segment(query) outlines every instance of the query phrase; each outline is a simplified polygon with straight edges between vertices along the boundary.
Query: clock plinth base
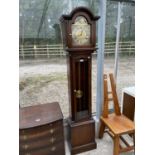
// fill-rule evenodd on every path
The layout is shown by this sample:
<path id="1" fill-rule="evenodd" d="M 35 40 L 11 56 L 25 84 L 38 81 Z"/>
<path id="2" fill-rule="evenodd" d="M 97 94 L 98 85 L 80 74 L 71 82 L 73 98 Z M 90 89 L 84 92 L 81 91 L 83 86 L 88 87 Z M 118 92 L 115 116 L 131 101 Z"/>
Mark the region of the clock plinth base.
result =
<path id="1" fill-rule="evenodd" d="M 97 146 L 95 140 L 95 121 L 92 119 L 85 121 L 76 123 L 69 120 L 69 142 L 70 150 L 72 155 L 75 154 L 87 151 L 94 149 L 96 149 Z"/>

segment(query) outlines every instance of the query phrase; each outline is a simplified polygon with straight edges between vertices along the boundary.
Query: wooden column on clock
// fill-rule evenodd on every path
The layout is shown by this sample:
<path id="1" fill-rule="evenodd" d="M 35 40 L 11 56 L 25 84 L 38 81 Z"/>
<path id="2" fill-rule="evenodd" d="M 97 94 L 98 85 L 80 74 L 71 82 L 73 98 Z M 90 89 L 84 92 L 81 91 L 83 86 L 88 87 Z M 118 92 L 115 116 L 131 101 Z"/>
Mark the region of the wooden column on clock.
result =
<path id="1" fill-rule="evenodd" d="M 69 99 L 70 116 L 68 121 L 69 123 L 69 142 L 70 146 L 71 154 L 75 154 L 86 151 L 96 148 L 95 135 L 95 122 L 92 117 L 91 112 L 92 114 L 91 91 L 91 78 L 92 58 L 91 54 L 96 50 L 96 22 L 99 18 L 99 16 L 94 16 L 91 11 L 84 7 L 78 7 L 73 10 L 69 15 L 62 15 L 60 19 L 63 37 L 64 45 L 64 49 L 66 50 L 67 54 L 68 81 Z"/>

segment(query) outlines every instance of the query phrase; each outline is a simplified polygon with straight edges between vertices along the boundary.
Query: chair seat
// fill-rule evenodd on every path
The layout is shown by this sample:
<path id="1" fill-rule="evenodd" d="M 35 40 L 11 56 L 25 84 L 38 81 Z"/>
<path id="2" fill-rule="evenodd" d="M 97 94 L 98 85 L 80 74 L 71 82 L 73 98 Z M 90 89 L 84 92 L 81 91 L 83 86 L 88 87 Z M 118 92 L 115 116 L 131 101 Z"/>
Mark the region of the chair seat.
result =
<path id="1" fill-rule="evenodd" d="M 101 117 L 101 119 L 109 128 L 113 133 L 115 135 L 121 135 L 127 133 L 133 133 L 135 129 L 135 127 L 134 122 L 133 122 L 125 116 L 123 114 L 118 116 L 119 115 L 115 115 L 115 113 L 111 113 L 113 114 L 109 114 L 108 117 L 109 118 L 105 118 Z"/>

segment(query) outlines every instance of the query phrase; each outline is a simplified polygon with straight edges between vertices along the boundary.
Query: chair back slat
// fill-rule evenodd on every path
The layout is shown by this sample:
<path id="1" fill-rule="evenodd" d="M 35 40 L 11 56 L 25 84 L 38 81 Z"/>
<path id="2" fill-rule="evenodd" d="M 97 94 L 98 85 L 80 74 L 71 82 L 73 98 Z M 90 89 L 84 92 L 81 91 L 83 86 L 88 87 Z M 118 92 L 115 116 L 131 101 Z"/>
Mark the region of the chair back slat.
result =
<path id="1" fill-rule="evenodd" d="M 104 78 L 104 98 L 103 111 L 103 117 L 106 118 L 108 117 L 108 87 L 107 80 L 107 76 L 105 73 Z"/>
<path id="2" fill-rule="evenodd" d="M 116 84 L 112 73 L 109 74 L 111 86 L 112 91 L 112 95 L 114 104 L 114 110 L 116 115 L 121 115 L 119 104 L 116 90 Z"/>

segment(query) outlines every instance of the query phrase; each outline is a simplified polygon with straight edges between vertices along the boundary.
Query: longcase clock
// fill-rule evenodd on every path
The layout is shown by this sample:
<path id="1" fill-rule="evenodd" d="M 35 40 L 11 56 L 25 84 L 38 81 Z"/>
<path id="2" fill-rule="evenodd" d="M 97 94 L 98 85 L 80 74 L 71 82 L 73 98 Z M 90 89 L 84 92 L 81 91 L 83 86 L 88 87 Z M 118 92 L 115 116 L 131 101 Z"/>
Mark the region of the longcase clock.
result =
<path id="1" fill-rule="evenodd" d="M 92 62 L 92 58 L 91 54 L 96 50 L 96 22 L 99 18 L 99 16 L 94 16 L 91 11 L 84 7 L 78 7 L 73 10 L 69 15 L 62 15 L 60 19 L 63 37 L 64 45 L 64 49 L 66 50 L 67 54 L 68 81 L 69 99 L 70 116 L 68 121 L 69 123 L 70 134 L 69 139 L 70 144 L 71 154 L 76 154 L 85 151 L 91 150 L 96 148 L 95 135 L 95 122 L 92 117 L 91 112 L 92 114 L 91 91 L 91 76 Z"/>

